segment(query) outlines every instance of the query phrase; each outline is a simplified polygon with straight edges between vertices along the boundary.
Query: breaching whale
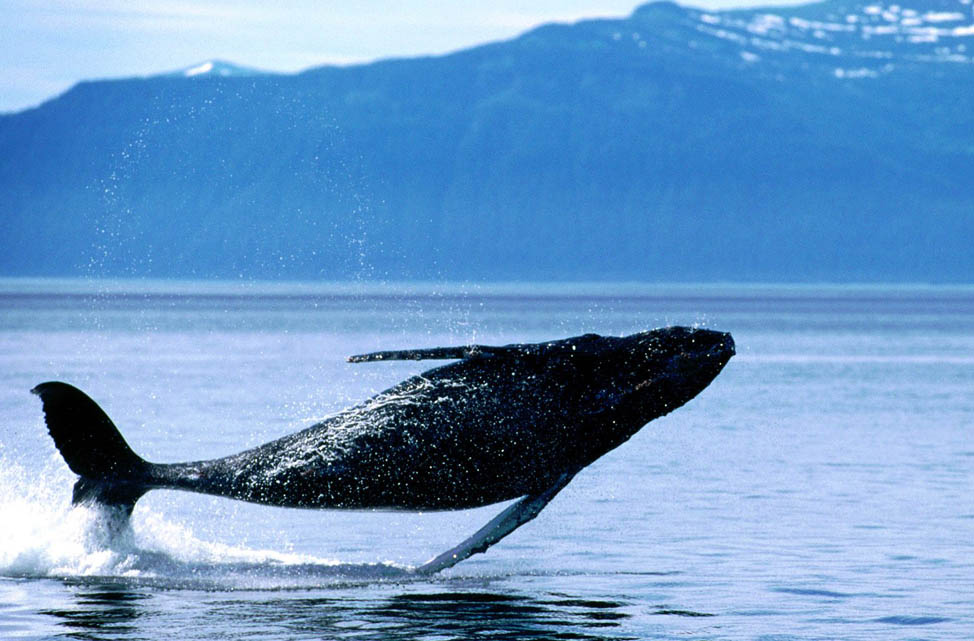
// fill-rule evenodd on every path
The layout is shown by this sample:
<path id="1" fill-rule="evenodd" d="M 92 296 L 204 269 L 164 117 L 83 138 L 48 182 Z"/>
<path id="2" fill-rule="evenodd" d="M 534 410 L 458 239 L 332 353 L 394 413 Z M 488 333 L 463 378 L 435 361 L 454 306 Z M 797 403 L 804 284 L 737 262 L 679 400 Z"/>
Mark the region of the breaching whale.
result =
<path id="1" fill-rule="evenodd" d="M 49 432 L 70 469 L 80 476 L 74 487 L 73 502 L 111 506 L 128 515 L 144 492 L 154 489 L 178 489 L 284 507 L 410 510 L 447 510 L 469 508 L 520 498 L 468 540 L 417 569 L 421 572 L 436 572 L 488 547 L 533 517 L 582 469 L 627 440 L 646 423 L 683 405 L 706 387 L 735 353 L 731 335 L 710 330 L 670 327 L 619 337 L 590 334 L 542 343 L 495 346 L 476 345 L 382 352 L 349 357 L 351 363 L 412 359 L 455 360 L 413 377 L 311 427 L 241 453 L 217 459 L 171 464 L 149 463 L 133 452 L 104 411 L 83 392 L 63 382 L 44 382 L 31 390 L 41 398 Z"/>

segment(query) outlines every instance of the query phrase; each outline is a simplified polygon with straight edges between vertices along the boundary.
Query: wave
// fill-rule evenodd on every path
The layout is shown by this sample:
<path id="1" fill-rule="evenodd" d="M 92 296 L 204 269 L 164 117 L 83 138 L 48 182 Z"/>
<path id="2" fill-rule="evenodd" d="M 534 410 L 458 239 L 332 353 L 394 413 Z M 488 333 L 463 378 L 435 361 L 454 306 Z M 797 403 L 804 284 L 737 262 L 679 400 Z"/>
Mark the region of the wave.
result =
<path id="1" fill-rule="evenodd" d="M 20 578 L 109 579 L 207 589 L 280 589 L 330 586 L 350 583 L 409 579 L 412 568 L 391 563 L 344 563 L 338 560 L 210 542 L 197 538 L 188 526 L 171 522 L 143 505 L 131 521 L 111 509 L 71 505 L 68 490 L 74 480 L 62 469 L 30 470 L 0 455 L 0 514 L 4 515 L 5 526 L 0 531 L 0 576 Z"/>

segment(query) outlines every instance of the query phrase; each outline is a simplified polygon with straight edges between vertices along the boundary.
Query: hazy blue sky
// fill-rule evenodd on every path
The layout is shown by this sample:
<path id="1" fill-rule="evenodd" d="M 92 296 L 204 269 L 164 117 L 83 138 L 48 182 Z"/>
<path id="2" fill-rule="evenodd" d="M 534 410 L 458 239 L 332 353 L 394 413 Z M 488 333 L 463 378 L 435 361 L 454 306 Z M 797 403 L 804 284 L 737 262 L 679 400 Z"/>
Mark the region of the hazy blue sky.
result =
<path id="1" fill-rule="evenodd" d="M 254 2 L 221 0 L 5 0 L 0 15 L 0 112 L 12 111 L 35 105 L 84 79 L 153 74 L 178 69 L 215 58 L 269 70 L 295 71 L 320 64 L 365 61 L 383 57 L 441 53 L 496 39 L 509 38 L 536 25 L 552 21 L 572 21 L 587 17 L 628 15 L 640 2 L 632 0 L 492 0 L 486 3 L 457 0 L 361 0 L 357 2 L 321 0 L 261 0 Z M 765 4 L 758 0 L 698 0 L 689 4 L 711 8 Z"/>

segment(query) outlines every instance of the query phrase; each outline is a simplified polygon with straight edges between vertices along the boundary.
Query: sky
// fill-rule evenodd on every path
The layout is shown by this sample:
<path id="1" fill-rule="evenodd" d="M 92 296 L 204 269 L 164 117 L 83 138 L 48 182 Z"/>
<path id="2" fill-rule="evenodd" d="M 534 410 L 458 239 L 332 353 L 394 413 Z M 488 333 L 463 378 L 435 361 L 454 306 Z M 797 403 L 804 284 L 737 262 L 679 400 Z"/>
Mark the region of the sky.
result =
<path id="1" fill-rule="evenodd" d="M 569 22 L 592 17 L 623 17 L 641 3 L 637 0 L 492 0 L 488 2 L 457 0 L 360 0 L 356 2 L 325 0 L 152 0 L 5 0 L 0 15 L 0 112 L 18 111 L 36 105 L 63 92 L 80 80 L 149 75 L 187 68 L 214 58 L 269 71 L 291 72 L 326 64 L 347 64 L 384 58 L 446 53 L 486 42 L 513 37 L 539 24 L 556 21 Z M 695 0 L 689 4 L 710 9 L 792 3 L 796 0 Z"/>

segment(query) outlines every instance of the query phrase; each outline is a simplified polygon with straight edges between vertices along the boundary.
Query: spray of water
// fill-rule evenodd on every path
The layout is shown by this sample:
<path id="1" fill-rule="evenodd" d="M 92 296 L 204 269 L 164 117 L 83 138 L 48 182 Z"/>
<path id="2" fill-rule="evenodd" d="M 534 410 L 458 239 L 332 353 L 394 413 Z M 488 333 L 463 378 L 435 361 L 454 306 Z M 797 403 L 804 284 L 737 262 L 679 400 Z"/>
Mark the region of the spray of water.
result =
<path id="1" fill-rule="evenodd" d="M 131 521 L 115 510 L 90 506 L 71 506 L 70 488 L 74 478 L 53 461 L 39 470 L 32 470 L 6 458 L 0 449 L 0 514 L 4 514 L 4 527 L 0 528 L 0 575 L 10 577 L 103 577 L 237 588 L 309 587 L 351 580 L 370 581 L 408 576 L 409 569 L 389 564 L 346 564 L 335 560 L 208 542 L 197 538 L 189 527 L 169 521 L 163 516 L 143 507 L 138 508 Z"/>

